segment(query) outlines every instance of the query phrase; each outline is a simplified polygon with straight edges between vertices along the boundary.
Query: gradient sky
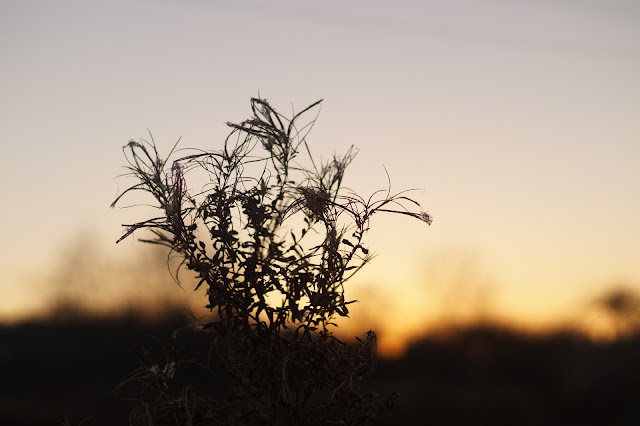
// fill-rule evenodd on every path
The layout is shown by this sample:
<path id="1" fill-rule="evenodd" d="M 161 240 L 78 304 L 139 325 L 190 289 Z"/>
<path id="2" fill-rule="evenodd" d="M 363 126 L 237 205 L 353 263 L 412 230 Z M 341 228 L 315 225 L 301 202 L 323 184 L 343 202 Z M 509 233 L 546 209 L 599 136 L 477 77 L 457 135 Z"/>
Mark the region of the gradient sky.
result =
<path id="1" fill-rule="evenodd" d="M 369 243 L 378 256 L 354 283 L 353 292 L 362 300 L 384 300 L 384 314 L 406 329 L 420 328 L 429 315 L 462 304 L 493 310 L 517 321 L 551 321 L 616 282 L 640 289 L 640 6 L 634 1 L 589 0 L 449 1 L 155 1 L 59 1 L 0 1 L 0 135 L 3 150 L 0 159 L 0 220 L 2 224 L 0 319 L 21 314 L 43 302 L 42 276 L 61 261 L 70 242 L 91 234 L 106 256 L 130 257 L 141 248 L 131 241 L 115 247 L 121 224 L 139 217 L 134 211 L 107 208 L 126 182 L 114 179 L 124 164 L 121 148 L 129 139 L 146 138 L 148 128 L 161 148 L 168 149 L 181 135 L 183 147 L 218 149 L 228 131 L 224 123 L 249 117 L 249 98 L 261 94 L 286 114 L 324 98 L 322 111 L 309 141 L 325 157 L 355 145 L 361 150 L 347 177 L 348 186 L 363 194 L 386 186 L 385 166 L 391 177 L 392 189 L 422 188 L 414 195 L 436 219 L 431 227 L 402 217 L 381 217 L 374 221 Z"/>

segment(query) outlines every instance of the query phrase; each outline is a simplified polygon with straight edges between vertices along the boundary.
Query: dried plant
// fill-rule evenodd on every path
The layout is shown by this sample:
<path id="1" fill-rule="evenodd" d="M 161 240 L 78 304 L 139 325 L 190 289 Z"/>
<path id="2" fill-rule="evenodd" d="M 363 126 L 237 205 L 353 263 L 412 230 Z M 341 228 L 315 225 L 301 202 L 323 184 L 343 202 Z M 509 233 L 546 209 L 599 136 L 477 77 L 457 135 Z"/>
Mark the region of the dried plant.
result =
<path id="1" fill-rule="evenodd" d="M 148 228 L 154 237 L 143 241 L 167 246 L 183 260 L 181 266 L 193 271 L 198 279 L 197 287 L 207 286 L 208 308 L 216 314 L 216 321 L 193 325 L 212 337 L 212 345 L 233 382 L 229 400 L 222 404 L 210 403 L 189 418 L 198 423 L 259 424 L 368 424 L 381 407 L 391 407 L 394 397 L 358 393 L 358 383 L 375 368 L 375 334 L 371 331 L 353 348 L 333 336 L 334 319 L 349 315 L 348 305 L 356 301 L 345 298 L 344 284 L 372 258 L 364 243 L 371 217 L 379 212 L 407 215 L 431 224 L 431 217 L 403 192 L 378 191 L 366 199 L 343 187 L 344 173 L 357 153 L 353 147 L 344 154 L 319 163 L 313 157 L 306 138 L 317 117 L 305 124 L 300 123 L 301 117 L 319 106 L 320 100 L 289 119 L 278 113 L 266 100 L 253 98 L 251 102 L 252 117 L 239 124 L 227 123 L 232 129 L 221 151 L 199 152 L 170 161 L 171 155 L 161 158 L 153 141 L 130 141 L 124 148 L 130 174 L 138 181 L 114 200 L 113 207 L 129 192 L 142 191 L 152 195 L 160 215 L 126 227 L 122 240 L 138 230 Z M 208 183 L 194 194 L 187 185 L 187 176 L 197 172 L 204 173 Z M 148 368 L 136 372 L 135 379 L 159 380 Z"/>

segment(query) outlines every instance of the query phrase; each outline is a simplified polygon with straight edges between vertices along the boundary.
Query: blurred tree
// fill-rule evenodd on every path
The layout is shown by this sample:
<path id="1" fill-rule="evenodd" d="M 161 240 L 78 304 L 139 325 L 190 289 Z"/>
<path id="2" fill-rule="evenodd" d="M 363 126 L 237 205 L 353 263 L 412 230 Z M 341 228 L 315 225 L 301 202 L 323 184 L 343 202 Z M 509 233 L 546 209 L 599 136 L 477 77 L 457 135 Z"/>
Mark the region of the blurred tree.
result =
<path id="1" fill-rule="evenodd" d="M 640 333 L 640 295 L 635 291 L 631 290 L 628 286 L 617 285 L 596 299 L 595 303 L 596 307 L 612 324 L 616 335 L 619 336 Z"/>

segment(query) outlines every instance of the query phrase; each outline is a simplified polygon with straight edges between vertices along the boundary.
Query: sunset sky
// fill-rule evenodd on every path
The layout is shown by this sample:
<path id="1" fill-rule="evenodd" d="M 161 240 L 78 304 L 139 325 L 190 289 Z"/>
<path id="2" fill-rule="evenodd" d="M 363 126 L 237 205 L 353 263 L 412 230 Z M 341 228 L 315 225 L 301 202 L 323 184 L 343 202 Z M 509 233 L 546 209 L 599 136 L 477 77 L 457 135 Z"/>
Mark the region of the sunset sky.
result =
<path id="1" fill-rule="evenodd" d="M 374 219 L 368 244 L 379 255 L 352 285 L 351 293 L 369 307 L 365 317 L 399 336 L 419 330 L 429 321 L 461 309 L 489 312 L 516 322 L 545 323 L 564 318 L 605 289 L 617 284 L 640 290 L 640 4 L 630 0 L 349 1 L 71 1 L 55 1 L 0 1 L 0 136 L 3 144 L 0 159 L 2 244 L 0 248 L 0 321 L 37 312 L 49 293 L 47 277 L 62 264 L 72 265 L 71 246 L 89 238 L 99 258 L 130 259 L 145 248 L 131 240 L 115 246 L 122 224 L 141 217 L 133 210 L 108 208 L 127 182 L 115 177 L 123 172 L 122 146 L 130 139 L 148 138 L 148 129 L 161 149 L 168 150 L 180 136 L 184 147 L 219 149 L 229 129 L 223 123 L 248 118 L 250 98 L 261 94 L 287 115 L 323 98 L 322 110 L 308 142 L 325 158 L 354 144 L 361 150 L 347 175 L 347 186 L 364 195 L 387 185 L 385 167 L 391 176 L 392 190 L 419 188 L 413 195 L 435 218 L 431 227 L 401 216 Z"/>

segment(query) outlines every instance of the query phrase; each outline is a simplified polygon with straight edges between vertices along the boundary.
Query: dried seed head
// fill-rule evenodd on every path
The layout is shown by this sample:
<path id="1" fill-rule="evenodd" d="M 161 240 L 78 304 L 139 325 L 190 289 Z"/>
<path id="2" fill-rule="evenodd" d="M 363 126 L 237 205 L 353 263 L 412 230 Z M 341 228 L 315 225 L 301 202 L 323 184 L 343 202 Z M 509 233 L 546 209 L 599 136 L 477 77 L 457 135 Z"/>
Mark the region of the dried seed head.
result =
<path id="1" fill-rule="evenodd" d="M 301 195 L 302 201 L 305 209 L 309 215 L 317 219 L 324 219 L 330 200 L 329 194 L 324 189 L 316 187 L 301 187 L 296 188 Z"/>

